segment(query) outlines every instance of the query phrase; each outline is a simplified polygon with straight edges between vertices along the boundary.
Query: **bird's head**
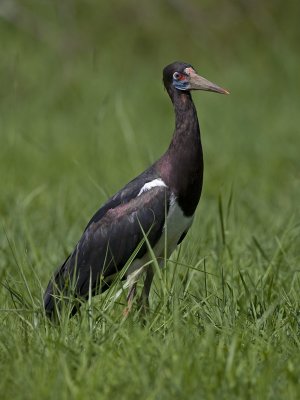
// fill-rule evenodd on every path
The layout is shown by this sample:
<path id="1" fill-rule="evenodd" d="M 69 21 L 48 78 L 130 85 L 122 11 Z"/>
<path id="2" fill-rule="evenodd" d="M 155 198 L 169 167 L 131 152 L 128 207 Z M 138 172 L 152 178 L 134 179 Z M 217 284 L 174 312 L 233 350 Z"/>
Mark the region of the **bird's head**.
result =
<path id="1" fill-rule="evenodd" d="M 168 89 L 172 87 L 180 91 L 201 90 L 214 92 L 222 94 L 229 94 L 229 91 L 220 87 L 197 74 L 193 67 L 189 64 L 181 62 L 174 62 L 164 68 L 163 73 L 163 81 L 166 88 Z"/>

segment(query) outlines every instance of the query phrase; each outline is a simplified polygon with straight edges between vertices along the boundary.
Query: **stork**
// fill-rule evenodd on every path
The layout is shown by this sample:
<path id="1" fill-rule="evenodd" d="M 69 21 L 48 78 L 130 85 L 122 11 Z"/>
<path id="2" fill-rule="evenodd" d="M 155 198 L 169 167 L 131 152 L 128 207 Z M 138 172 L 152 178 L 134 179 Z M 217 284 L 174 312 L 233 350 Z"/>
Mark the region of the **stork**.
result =
<path id="1" fill-rule="evenodd" d="M 130 311 L 136 291 L 137 282 L 141 276 L 145 275 L 142 297 L 144 304 L 148 304 L 149 293 L 154 274 L 149 246 L 157 258 L 163 258 L 166 253 L 168 258 L 185 237 L 192 224 L 196 209 L 200 199 L 203 181 L 203 156 L 199 126 L 196 109 L 191 96 L 191 90 L 202 90 L 225 94 L 229 92 L 197 74 L 191 65 L 183 62 L 174 62 L 163 69 L 163 82 L 175 110 L 175 130 L 170 144 L 167 150 L 156 162 L 126 185 L 106 202 L 94 215 L 87 225 L 73 251 L 53 275 L 44 294 L 44 307 L 47 316 L 52 317 L 62 304 L 58 294 L 69 295 L 70 282 L 73 282 L 73 295 L 81 300 L 87 299 L 90 293 L 94 295 L 101 293 L 110 287 L 116 273 L 120 272 L 133 254 L 136 253 L 124 276 L 126 280 L 124 287 L 128 289 L 126 314 Z M 72 315 L 76 313 L 78 305 L 72 308 Z"/>

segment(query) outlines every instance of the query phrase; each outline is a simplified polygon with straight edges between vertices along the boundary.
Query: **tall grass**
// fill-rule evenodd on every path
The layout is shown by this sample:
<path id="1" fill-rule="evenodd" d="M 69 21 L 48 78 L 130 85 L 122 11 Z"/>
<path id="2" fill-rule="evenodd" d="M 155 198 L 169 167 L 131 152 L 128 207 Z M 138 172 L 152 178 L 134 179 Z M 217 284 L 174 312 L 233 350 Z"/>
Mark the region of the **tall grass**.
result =
<path id="1" fill-rule="evenodd" d="M 0 120 L 1 227 L 0 244 L 0 399 L 133 398 L 156 399 L 298 399 L 300 386 L 299 339 L 299 288 L 300 180 L 299 137 L 299 85 L 296 17 L 297 5 L 291 2 L 290 7 L 267 3 L 265 8 L 251 1 L 246 8 L 242 3 L 198 7 L 189 2 L 199 13 L 178 10 L 175 2 L 148 8 L 131 1 L 118 12 L 117 5 L 99 7 L 99 3 L 89 2 L 84 12 L 77 1 L 69 1 L 64 12 L 58 3 L 44 5 L 31 1 L 23 5 L 27 18 L 34 14 L 38 29 L 32 24 L 21 24 L 20 19 L 0 21 L 0 34 L 6 53 L 0 60 L 1 107 Z M 151 293 L 149 314 L 144 316 L 135 303 L 129 318 L 123 318 L 125 294 L 114 300 L 121 283 L 116 282 L 109 292 L 89 300 L 78 315 L 69 320 L 63 312 L 59 324 L 53 324 L 45 318 L 42 308 L 42 294 L 51 274 L 73 248 L 89 218 L 108 197 L 157 158 L 167 148 L 173 129 L 173 112 L 161 83 L 161 68 L 175 59 L 191 61 L 200 74 L 231 90 L 231 95 L 226 97 L 204 93 L 193 94 L 200 120 L 205 159 L 205 178 L 202 198 L 191 231 L 161 272 L 157 273 Z M 111 15 L 119 20 L 109 31 L 108 22 Z M 199 25 L 190 15 L 203 16 Z"/>

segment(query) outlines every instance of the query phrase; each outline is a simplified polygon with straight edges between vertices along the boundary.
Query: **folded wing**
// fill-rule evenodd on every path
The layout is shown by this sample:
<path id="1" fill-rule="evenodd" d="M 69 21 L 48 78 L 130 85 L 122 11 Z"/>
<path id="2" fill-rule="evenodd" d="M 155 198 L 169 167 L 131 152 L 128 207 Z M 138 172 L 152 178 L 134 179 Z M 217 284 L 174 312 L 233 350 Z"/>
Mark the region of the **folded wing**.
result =
<path id="1" fill-rule="evenodd" d="M 87 297 L 90 285 L 94 295 L 109 288 L 110 277 L 121 270 L 137 247 L 143 241 L 145 232 L 152 247 L 156 244 L 162 233 L 169 204 L 170 193 L 167 187 L 158 186 L 137 195 L 126 202 L 114 206 L 113 197 L 111 204 L 107 204 L 95 214 L 96 218 L 91 220 L 73 252 L 56 272 L 46 290 L 44 298 L 45 309 L 47 314 L 52 314 L 54 307 L 54 295 L 58 292 L 65 292 L 73 281 L 75 296 L 83 298 Z M 147 244 L 143 243 L 135 258 L 141 258 L 147 252 Z"/>

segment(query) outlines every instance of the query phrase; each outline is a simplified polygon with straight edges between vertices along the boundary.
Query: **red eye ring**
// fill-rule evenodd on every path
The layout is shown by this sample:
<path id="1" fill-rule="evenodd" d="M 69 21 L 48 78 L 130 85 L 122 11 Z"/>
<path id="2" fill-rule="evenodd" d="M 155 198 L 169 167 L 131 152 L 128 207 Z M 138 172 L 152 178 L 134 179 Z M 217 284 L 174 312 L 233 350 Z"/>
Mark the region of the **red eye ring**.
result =
<path id="1" fill-rule="evenodd" d="M 185 75 L 181 73 L 177 72 L 174 72 L 173 77 L 176 81 L 181 81 L 185 79 Z"/>

